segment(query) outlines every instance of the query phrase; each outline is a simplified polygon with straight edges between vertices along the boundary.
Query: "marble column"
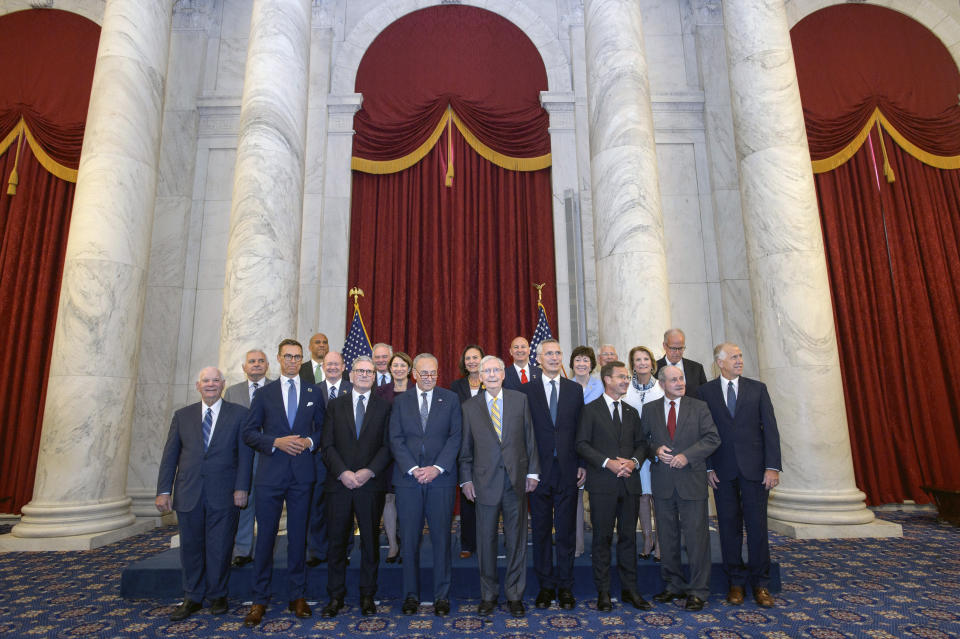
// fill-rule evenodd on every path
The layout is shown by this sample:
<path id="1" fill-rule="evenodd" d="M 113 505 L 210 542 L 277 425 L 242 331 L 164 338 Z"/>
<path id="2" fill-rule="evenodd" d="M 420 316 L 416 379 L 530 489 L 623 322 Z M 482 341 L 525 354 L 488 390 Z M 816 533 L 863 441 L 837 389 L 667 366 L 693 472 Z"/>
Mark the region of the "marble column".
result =
<path id="1" fill-rule="evenodd" d="M 105 7 L 65 259 L 33 498 L 23 509 L 23 518 L 0 548 L 24 550 L 87 549 L 140 531 L 125 493 L 155 194 L 163 100 L 173 1 L 107 0 Z"/>
<path id="2" fill-rule="evenodd" d="M 624 358 L 628 349 L 636 344 L 657 345 L 662 341 L 663 331 L 670 326 L 670 315 L 665 244 L 648 73 L 644 52 L 640 4 L 633 0 L 588 0 L 585 9 L 585 27 L 587 82 L 599 329 L 600 342 L 614 343 Z"/>
<path id="3" fill-rule="evenodd" d="M 832 307 L 816 196 L 788 27 L 783 0 L 723 0 L 723 10 L 748 267 L 758 346 L 760 376 L 769 388 L 778 419 L 783 461 L 781 484 L 771 495 L 768 512 L 771 529 L 803 538 L 831 537 L 900 536 L 900 526 L 877 520 L 864 503 L 865 496 L 855 485 Z"/>
<path id="4" fill-rule="evenodd" d="M 294 337 L 297 325 L 298 291 L 304 172 L 311 7 L 311 0 L 254 0 L 242 98 L 228 241 L 219 362 L 230 384 L 243 378 L 236 365 L 249 348 L 264 347 L 269 351 L 285 337 Z"/>

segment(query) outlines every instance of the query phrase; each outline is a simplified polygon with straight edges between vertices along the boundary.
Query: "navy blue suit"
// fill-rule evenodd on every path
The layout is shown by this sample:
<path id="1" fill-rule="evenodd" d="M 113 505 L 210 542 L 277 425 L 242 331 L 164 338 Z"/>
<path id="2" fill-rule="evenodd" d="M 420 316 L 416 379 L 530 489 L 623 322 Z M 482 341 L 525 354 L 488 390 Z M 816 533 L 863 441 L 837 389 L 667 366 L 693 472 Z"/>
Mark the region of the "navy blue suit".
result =
<path id="1" fill-rule="evenodd" d="M 283 399 L 287 391 L 287 379 L 282 376 L 255 394 L 243 431 L 244 442 L 260 453 L 255 483 L 258 494 L 256 505 L 256 517 L 258 529 L 255 552 L 255 574 L 253 604 L 265 604 L 269 601 L 273 562 L 273 551 L 284 501 L 287 507 L 289 600 L 305 597 L 306 575 L 305 557 L 307 528 L 312 491 L 316 476 L 314 455 L 318 449 L 325 409 L 323 395 L 316 386 L 308 385 L 301 379 L 300 395 L 293 427 L 289 425 Z M 313 449 L 294 456 L 273 448 L 274 440 L 291 434 L 312 439 Z"/>
<path id="2" fill-rule="evenodd" d="M 208 448 L 204 451 L 202 422 L 206 407 L 201 401 L 180 409 L 174 413 L 159 467 L 157 494 L 172 494 L 173 509 L 177 511 L 181 542 L 180 549 L 185 597 L 197 602 L 226 596 L 232 544 L 236 529 L 239 510 L 234 503 L 233 494 L 236 489 L 249 492 L 253 452 L 242 440 L 242 427 L 247 411 L 243 406 L 222 401 Z"/>
<path id="3" fill-rule="evenodd" d="M 457 482 L 457 459 L 461 444 L 462 411 L 457 393 L 438 387 L 433 388 L 425 431 L 421 425 L 422 390 L 414 388 L 395 397 L 391 414 L 389 435 L 391 451 L 395 460 L 393 478 L 402 545 L 404 596 L 420 599 L 420 550 L 424 520 L 429 524 L 433 554 L 434 601 L 448 599 L 451 576 L 450 528 Z M 422 485 L 408 472 L 415 467 L 426 467 L 436 465 L 444 471 L 428 484 Z"/>
<path id="4" fill-rule="evenodd" d="M 505 366 L 505 377 L 501 387 L 508 389 L 520 391 L 523 385 L 514 365 L 512 363 Z M 541 377 L 541 368 L 528 363 L 529 373 L 528 383 L 537 380 Z"/>
<path id="5" fill-rule="evenodd" d="M 320 560 L 326 560 L 328 548 L 327 530 L 325 512 L 325 496 L 324 485 L 326 477 L 326 467 L 321 453 L 317 452 L 314 456 L 316 475 L 311 506 L 307 545 L 308 549 L 308 557 Z M 337 395 L 351 392 L 352 385 L 344 373 L 337 386 Z M 325 404 L 329 402 L 330 386 L 326 380 L 316 385 L 321 391 Z M 301 380 L 305 377 L 301 368 Z M 312 368 L 308 374 L 313 375 Z"/>
<path id="6" fill-rule="evenodd" d="M 521 386 L 521 390 L 528 398 L 541 468 L 540 482 L 529 498 L 532 520 L 534 567 L 541 588 L 553 590 L 558 588 L 573 589 L 573 564 L 576 539 L 576 513 L 578 497 L 577 469 L 585 466 L 576 451 L 576 433 L 584 403 L 582 385 L 559 376 L 557 418 L 555 425 L 550 414 L 547 391 L 550 387 L 546 376 L 538 376 L 537 380 Z M 554 565 L 554 539 L 556 546 L 556 565 Z"/>
<path id="7" fill-rule="evenodd" d="M 700 387 L 697 394 L 707 403 L 721 438 L 721 444 L 707 460 L 707 469 L 715 471 L 718 477 L 718 486 L 714 491 L 724 567 L 731 585 L 768 586 L 770 562 L 767 523 L 767 504 L 768 492 L 762 485 L 765 469 L 781 470 L 781 460 L 778 429 L 771 401 L 765 385 L 761 382 L 743 377 L 739 378 L 734 417 L 730 415 L 727 405 L 727 381 L 721 376 Z M 748 564 L 744 564 L 742 556 L 744 526 L 747 534 Z"/>

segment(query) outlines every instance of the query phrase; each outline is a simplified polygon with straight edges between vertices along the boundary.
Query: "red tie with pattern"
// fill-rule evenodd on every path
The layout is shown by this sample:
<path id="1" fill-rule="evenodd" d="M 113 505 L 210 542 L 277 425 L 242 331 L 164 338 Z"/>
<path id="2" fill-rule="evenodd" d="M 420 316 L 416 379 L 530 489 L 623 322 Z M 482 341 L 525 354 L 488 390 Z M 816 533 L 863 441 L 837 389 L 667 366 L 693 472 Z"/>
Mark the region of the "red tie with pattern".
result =
<path id="1" fill-rule="evenodd" d="M 669 436 L 673 441 L 675 435 L 677 423 L 676 414 L 675 401 L 669 401 L 670 406 L 667 421 L 667 428 Z"/>
<path id="2" fill-rule="evenodd" d="M 528 378 L 525 369 L 521 369 L 521 373 L 520 378 L 521 383 L 524 384 L 528 383 Z"/>

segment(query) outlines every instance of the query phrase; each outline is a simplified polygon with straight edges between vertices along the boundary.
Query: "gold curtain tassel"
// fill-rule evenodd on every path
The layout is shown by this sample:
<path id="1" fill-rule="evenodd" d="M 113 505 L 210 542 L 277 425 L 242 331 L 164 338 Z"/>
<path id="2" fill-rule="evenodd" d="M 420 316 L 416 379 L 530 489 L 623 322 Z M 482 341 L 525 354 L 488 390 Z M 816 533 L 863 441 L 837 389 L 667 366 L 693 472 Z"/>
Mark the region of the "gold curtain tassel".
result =
<path id="1" fill-rule="evenodd" d="M 878 135 L 883 157 L 883 173 L 888 183 L 893 183 L 895 180 L 895 175 L 890 164 L 883 139 L 881 123 L 878 117 L 876 124 Z"/>
<path id="2" fill-rule="evenodd" d="M 17 140 L 17 146 L 14 166 L 11 172 L 8 182 L 7 194 L 10 196 L 16 195 L 19 182 L 19 178 L 17 169 L 23 141 L 23 129 L 21 125 Z"/>
<path id="3" fill-rule="evenodd" d="M 447 122 L 448 151 L 447 164 L 447 169 L 445 181 L 445 187 L 451 187 L 452 185 L 454 176 L 454 172 L 452 138 L 452 117 Z M 448 109 L 452 115 L 452 110 L 449 106 Z"/>

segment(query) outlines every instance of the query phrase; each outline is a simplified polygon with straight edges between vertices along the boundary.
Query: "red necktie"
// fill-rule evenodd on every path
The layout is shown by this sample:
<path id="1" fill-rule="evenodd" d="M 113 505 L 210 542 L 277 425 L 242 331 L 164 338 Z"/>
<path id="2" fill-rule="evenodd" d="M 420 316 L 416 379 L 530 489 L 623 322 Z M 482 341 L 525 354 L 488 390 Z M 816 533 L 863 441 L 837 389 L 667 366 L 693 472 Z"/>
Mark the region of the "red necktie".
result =
<path id="1" fill-rule="evenodd" d="M 676 419 L 676 410 L 674 401 L 669 401 L 670 406 L 667 421 L 667 427 L 668 433 L 671 439 L 674 439 L 677 424 Z"/>
<path id="2" fill-rule="evenodd" d="M 528 378 L 525 369 L 521 369 L 521 373 L 520 378 L 521 383 L 524 384 L 528 383 Z"/>

